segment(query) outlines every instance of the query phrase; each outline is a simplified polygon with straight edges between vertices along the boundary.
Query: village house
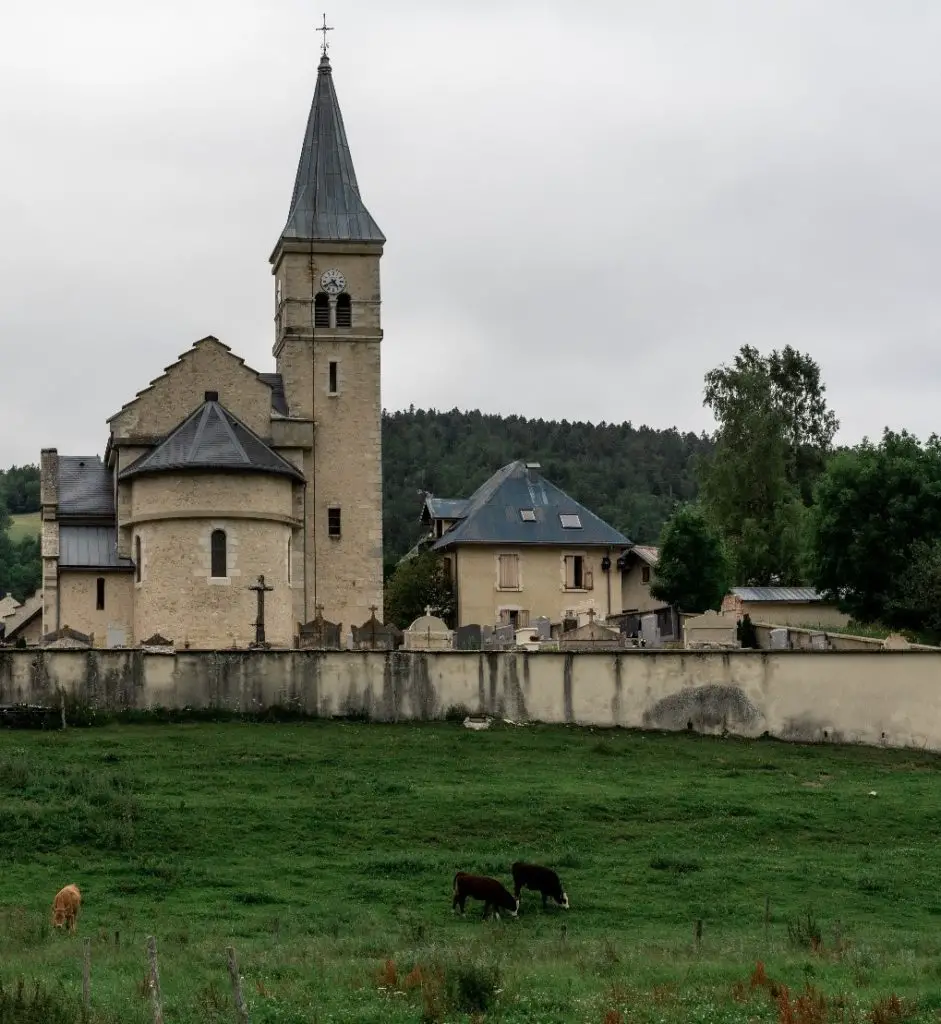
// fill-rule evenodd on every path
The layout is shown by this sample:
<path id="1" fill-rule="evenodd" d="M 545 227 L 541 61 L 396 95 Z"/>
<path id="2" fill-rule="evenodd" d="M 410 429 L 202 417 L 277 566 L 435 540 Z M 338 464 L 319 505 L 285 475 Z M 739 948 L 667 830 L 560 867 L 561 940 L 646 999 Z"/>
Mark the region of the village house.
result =
<path id="1" fill-rule="evenodd" d="M 732 589 L 722 602 L 721 613 L 734 615 L 740 619 L 747 613 L 752 622 L 782 626 L 830 628 L 842 628 L 848 625 L 850 617 L 812 588 L 769 586 L 765 587 L 737 587 Z"/>
<path id="2" fill-rule="evenodd" d="M 254 640 L 259 585 L 263 586 L 267 642 L 290 646 L 299 626 L 321 615 L 350 629 L 382 610 L 380 323 L 380 264 L 385 238 L 361 198 L 326 51 L 319 68 L 287 219 L 269 258 L 273 283 L 275 372 L 256 372 L 215 337 L 202 338 L 110 418 L 105 455 L 66 455 L 51 447 L 41 453 L 42 557 L 42 634 L 47 635 L 69 627 L 107 647 L 139 645 L 156 634 L 182 648 L 245 646 Z"/>
<path id="3" fill-rule="evenodd" d="M 602 618 L 621 612 L 622 583 L 614 561 L 630 543 L 628 539 L 543 477 L 539 464 L 516 461 L 501 468 L 468 499 L 426 497 L 421 520 L 428 532 L 432 549 L 442 555 L 456 593 L 456 624 L 504 624 L 526 628 L 539 616 L 556 623 L 590 612 Z"/>
<path id="4" fill-rule="evenodd" d="M 616 565 L 621 574 L 621 611 L 626 614 L 631 613 L 644 613 L 667 607 L 667 603 L 652 596 L 650 590 L 656 579 L 656 568 L 659 557 L 659 549 L 655 546 L 635 545 L 619 555 Z"/>

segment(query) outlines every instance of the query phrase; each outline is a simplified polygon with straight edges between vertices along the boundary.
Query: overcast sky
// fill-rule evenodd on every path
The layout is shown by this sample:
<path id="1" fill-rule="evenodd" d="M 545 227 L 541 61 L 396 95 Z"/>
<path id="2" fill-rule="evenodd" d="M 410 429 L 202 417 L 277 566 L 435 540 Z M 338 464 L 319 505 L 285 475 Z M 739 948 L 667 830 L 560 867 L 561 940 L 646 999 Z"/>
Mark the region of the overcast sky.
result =
<path id="1" fill-rule="evenodd" d="M 819 361 L 845 442 L 903 425 L 924 437 L 940 425 L 934 413 L 941 380 L 941 59 L 941 4 L 924 0 L 484 0 L 477 3 L 345 0 L 327 11 L 335 80 L 364 200 L 388 238 L 383 263 L 383 402 L 386 407 L 471 408 L 544 417 L 712 429 L 701 403 L 703 374 L 748 342 L 765 350 L 791 343 Z M 273 370 L 273 281 L 267 259 L 284 223 L 316 74 L 321 10 L 299 0 L 85 0 L 5 5 L 0 23 L 0 466 L 37 460 L 42 445 L 73 453 L 103 453 L 107 418 L 201 336 L 215 334 L 260 371 Z"/>

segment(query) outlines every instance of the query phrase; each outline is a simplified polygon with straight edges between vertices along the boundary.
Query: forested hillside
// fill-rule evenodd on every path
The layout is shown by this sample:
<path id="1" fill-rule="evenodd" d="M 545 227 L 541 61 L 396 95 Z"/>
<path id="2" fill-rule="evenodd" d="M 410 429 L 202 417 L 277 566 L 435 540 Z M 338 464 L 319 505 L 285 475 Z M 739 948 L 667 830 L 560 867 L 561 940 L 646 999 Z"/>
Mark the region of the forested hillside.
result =
<path id="1" fill-rule="evenodd" d="M 638 543 L 655 543 L 677 500 L 690 500 L 696 496 L 695 456 L 712 451 L 708 438 L 674 430 L 659 431 L 626 423 L 597 425 L 486 415 L 479 412 L 437 412 L 412 409 L 383 415 L 384 539 L 387 564 L 407 551 L 417 539 L 423 490 L 442 497 L 467 497 L 498 468 L 515 459 L 540 462 L 544 476 Z"/>

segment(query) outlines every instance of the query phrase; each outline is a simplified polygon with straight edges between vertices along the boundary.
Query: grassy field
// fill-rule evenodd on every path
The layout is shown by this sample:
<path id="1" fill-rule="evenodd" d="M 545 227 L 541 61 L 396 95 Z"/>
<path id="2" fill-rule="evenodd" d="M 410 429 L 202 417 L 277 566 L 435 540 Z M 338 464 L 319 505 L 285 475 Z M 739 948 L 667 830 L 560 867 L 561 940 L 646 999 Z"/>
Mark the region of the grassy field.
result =
<path id="1" fill-rule="evenodd" d="M 224 958 L 228 944 L 237 949 L 253 1023 L 479 1021 L 608 1024 L 635 1022 L 871 1022 L 941 1021 L 940 758 L 921 753 L 541 727 L 502 727 L 474 734 L 456 724 L 374 725 L 336 722 L 276 725 L 128 725 L 50 733 L 0 731 L 0 984 L 0 1021 L 75 1021 L 75 1015 L 3 1016 L 16 978 L 39 979 L 60 1006 L 81 992 L 81 938 L 91 936 L 93 1021 L 150 1022 L 145 938 L 156 935 L 167 1023 L 236 1021 Z M 451 882 L 457 868 L 494 874 L 510 884 L 509 865 L 521 857 L 558 867 L 573 909 L 543 911 L 536 894 L 524 894 L 520 918 L 483 923 L 477 903 L 463 920 L 450 910 Z M 51 896 L 68 881 L 78 883 L 85 896 L 78 937 L 49 932 Z M 697 918 L 703 921 L 701 949 L 693 939 Z"/>
<path id="2" fill-rule="evenodd" d="M 41 529 L 40 512 L 12 516 L 12 524 L 9 530 L 9 535 L 11 539 L 17 542 L 25 537 L 39 535 Z"/>

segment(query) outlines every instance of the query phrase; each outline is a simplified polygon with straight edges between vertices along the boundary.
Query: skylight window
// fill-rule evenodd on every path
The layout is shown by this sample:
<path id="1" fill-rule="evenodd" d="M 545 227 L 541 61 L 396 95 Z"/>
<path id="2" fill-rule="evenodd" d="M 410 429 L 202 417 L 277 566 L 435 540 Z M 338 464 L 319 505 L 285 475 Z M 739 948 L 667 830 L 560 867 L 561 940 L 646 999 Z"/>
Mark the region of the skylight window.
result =
<path id="1" fill-rule="evenodd" d="M 520 509 L 520 516 L 523 522 L 536 522 L 536 517 L 534 509 L 528 508 Z"/>
<path id="2" fill-rule="evenodd" d="M 560 522 L 563 529 L 581 529 L 582 525 L 579 514 L 559 514 Z"/>

